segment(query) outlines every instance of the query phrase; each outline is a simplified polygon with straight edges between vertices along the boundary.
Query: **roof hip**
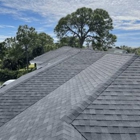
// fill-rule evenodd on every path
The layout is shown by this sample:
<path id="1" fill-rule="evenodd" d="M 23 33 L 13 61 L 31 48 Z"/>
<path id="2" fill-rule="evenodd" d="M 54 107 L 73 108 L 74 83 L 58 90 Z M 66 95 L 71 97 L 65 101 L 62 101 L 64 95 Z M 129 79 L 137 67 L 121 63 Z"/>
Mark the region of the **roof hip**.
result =
<path id="1" fill-rule="evenodd" d="M 85 100 L 84 100 L 76 106 L 75 107 L 75 108 L 70 110 L 66 115 L 61 118 L 61 120 L 62 120 L 69 124 L 73 124 L 72 123 L 84 110 L 86 108 L 98 98 L 98 96 L 100 96 L 107 87 L 113 83 L 113 82 L 121 73 L 127 69 L 127 67 L 133 63 L 135 59 L 139 58 L 137 57 L 139 56 L 135 55 L 127 62 L 114 74 L 110 77 L 107 81 L 100 85 L 98 85 L 91 95 L 86 95 L 85 99 L 86 98 Z"/>

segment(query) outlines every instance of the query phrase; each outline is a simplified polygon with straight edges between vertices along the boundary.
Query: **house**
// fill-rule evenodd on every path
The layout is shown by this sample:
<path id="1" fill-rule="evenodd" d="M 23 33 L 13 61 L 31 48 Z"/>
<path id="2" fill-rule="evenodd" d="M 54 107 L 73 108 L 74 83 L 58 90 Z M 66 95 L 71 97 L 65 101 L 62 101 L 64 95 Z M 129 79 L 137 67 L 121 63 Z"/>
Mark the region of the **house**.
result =
<path id="1" fill-rule="evenodd" d="M 36 64 L 37 69 L 41 68 L 47 65 L 51 65 L 49 64 L 53 62 L 51 61 L 53 58 L 53 61 L 56 61 L 56 59 L 60 59 L 70 54 L 73 49 L 70 47 L 66 46 L 64 47 L 62 48 L 64 49 L 59 48 L 55 50 L 52 51 L 52 50 L 46 53 L 45 53 L 42 55 L 36 57 L 32 60 L 29 62 L 32 64 Z"/>
<path id="2" fill-rule="evenodd" d="M 111 48 L 107 51 L 113 53 L 121 53 L 122 55 L 122 53 L 126 54 L 127 52 L 128 51 L 116 48 Z"/>
<path id="3" fill-rule="evenodd" d="M 47 65 L 45 65 L 40 69 L 21 77 L 11 84 L 0 90 L 0 140 L 140 140 L 140 57 L 133 54 L 117 54 L 105 52 L 96 52 L 92 50 L 84 49 L 78 49 L 67 47 L 63 47 L 57 50 L 57 55 L 52 53 L 47 59 Z M 70 50 L 65 53 L 66 49 Z"/>

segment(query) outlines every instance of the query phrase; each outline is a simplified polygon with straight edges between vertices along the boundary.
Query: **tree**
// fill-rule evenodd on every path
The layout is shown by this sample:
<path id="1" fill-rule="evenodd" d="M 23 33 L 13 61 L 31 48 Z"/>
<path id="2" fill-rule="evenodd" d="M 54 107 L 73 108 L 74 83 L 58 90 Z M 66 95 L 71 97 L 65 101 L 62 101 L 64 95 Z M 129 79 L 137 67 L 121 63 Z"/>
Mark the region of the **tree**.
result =
<path id="1" fill-rule="evenodd" d="M 138 48 L 136 48 L 135 53 L 136 54 L 140 56 L 140 47 Z"/>
<path id="2" fill-rule="evenodd" d="M 32 57 L 35 57 L 40 55 L 48 51 L 52 50 L 54 45 L 53 40 L 53 38 L 47 34 L 43 32 L 42 32 L 38 34 L 37 33 L 37 38 L 36 39 L 32 45 Z"/>
<path id="3" fill-rule="evenodd" d="M 28 58 L 29 59 L 28 53 L 28 49 L 32 42 L 34 42 L 35 38 L 36 38 L 37 34 L 35 30 L 35 28 L 31 27 L 30 28 L 26 25 L 22 26 L 19 26 L 16 37 L 18 42 L 19 42 L 19 44 L 23 46 L 25 48 L 26 58 L 26 64 L 27 70 L 28 72 L 28 66 L 29 62 Z"/>
<path id="4" fill-rule="evenodd" d="M 2 67 L 3 68 L 5 68 L 15 70 L 22 68 L 23 68 L 26 66 L 28 72 L 28 68 L 29 60 L 30 60 L 37 56 L 42 54 L 47 51 L 48 51 L 54 48 L 53 38 L 43 32 L 41 33 L 37 33 L 33 27 L 29 27 L 26 25 L 22 26 L 19 26 L 16 36 L 17 37 L 11 38 L 9 38 L 5 39 L 4 44 L 0 44 L 0 50 L 3 50 L 4 53 L 4 48 L 6 48 L 6 51 L 4 55 L 3 54 L 1 55 L 0 53 L 0 59 L 4 59 L 1 61 Z"/>
<path id="5" fill-rule="evenodd" d="M 118 48 L 124 50 L 128 53 L 136 53 L 137 48 L 132 48 L 125 45 L 123 45 Z"/>
<path id="6" fill-rule="evenodd" d="M 43 32 L 41 33 L 39 33 L 38 36 L 38 46 L 43 47 L 44 51 L 45 52 L 49 51 L 51 45 L 52 47 L 53 45 L 53 41 L 54 41 L 52 37 L 47 34 Z"/>
<path id="7" fill-rule="evenodd" d="M 0 44 L 0 61 L 3 60 L 4 56 L 5 56 L 6 50 L 5 44 L 6 43 L 2 42 Z"/>
<path id="8" fill-rule="evenodd" d="M 65 37 L 61 38 L 58 42 L 58 46 L 57 44 L 58 48 L 64 46 L 69 46 L 78 48 L 79 46 L 79 42 L 77 38 L 75 37 L 69 36 L 71 37 Z"/>
<path id="9" fill-rule="evenodd" d="M 2 63 L 2 69 L 16 70 L 17 70 L 17 62 L 13 60 L 15 59 L 10 58 L 4 58 L 3 62 Z"/>
<path id="10" fill-rule="evenodd" d="M 4 54 L 4 56 L 2 60 L 2 68 L 4 69 L 6 68 L 10 70 L 15 70 L 25 67 L 26 60 L 25 53 L 25 52 L 21 45 L 17 42 L 16 38 L 7 38 L 6 40 L 5 38 L 4 44 L 3 42 L 5 49 L 6 47 L 6 50 Z"/>
<path id="11" fill-rule="evenodd" d="M 102 36 L 96 37 L 96 39 L 92 41 L 92 46 L 95 51 L 96 49 L 99 50 L 105 50 L 115 44 L 113 43 L 116 42 L 117 37 L 115 35 L 108 33 L 106 33 L 106 34 Z"/>
<path id="12" fill-rule="evenodd" d="M 83 7 L 76 10 L 77 11 L 70 14 L 69 14 L 65 17 L 61 18 L 58 23 L 54 30 L 54 32 L 58 35 L 56 36 L 60 38 L 65 37 L 70 35 L 77 37 L 79 40 L 79 46 L 82 47 L 85 40 L 87 39 L 96 42 L 98 39 L 98 42 L 100 42 L 98 38 L 104 38 L 104 41 L 106 38 L 106 43 L 108 40 L 113 41 L 111 42 L 116 41 L 116 40 L 108 39 L 114 37 L 111 35 L 109 35 L 111 30 L 113 29 L 113 25 L 112 20 L 109 15 L 108 12 L 102 9 L 98 9 L 94 10 L 94 11 L 90 8 Z"/>

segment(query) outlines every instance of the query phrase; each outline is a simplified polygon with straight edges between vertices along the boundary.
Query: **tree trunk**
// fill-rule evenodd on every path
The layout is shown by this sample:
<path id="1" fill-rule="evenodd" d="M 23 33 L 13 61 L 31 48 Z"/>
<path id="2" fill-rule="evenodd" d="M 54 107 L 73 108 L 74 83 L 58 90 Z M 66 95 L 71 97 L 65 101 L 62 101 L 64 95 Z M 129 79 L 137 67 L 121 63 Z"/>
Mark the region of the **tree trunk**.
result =
<path id="1" fill-rule="evenodd" d="M 83 47 L 84 39 L 82 38 L 79 39 L 80 43 L 80 48 L 82 48 Z"/>
<path id="2" fill-rule="evenodd" d="M 25 49 L 26 57 L 26 66 L 28 72 L 28 49 L 27 45 L 25 45 Z"/>

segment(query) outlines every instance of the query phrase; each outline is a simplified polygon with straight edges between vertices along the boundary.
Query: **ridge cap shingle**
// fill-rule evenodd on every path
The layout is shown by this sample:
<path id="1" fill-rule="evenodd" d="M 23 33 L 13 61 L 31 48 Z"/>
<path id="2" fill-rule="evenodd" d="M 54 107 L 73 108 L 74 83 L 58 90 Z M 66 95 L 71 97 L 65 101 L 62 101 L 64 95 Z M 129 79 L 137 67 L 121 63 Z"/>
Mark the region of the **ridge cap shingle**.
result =
<path id="1" fill-rule="evenodd" d="M 32 106 L 42 98 L 49 94 L 53 91 L 57 89 L 61 84 L 63 85 L 66 81 L 70 79 L 74 76 L 76 75 L 84 69 L 89 65 L 103 56 L 102 52 L 95 55 L 94 56 L 93 52 L 89 53 L 92 54 L 90 58 L 88 55 L 89 54 L 79 50 L 75 52 L 77 53 L 73 53 L 63 61 L 60 62 L 60 66 L 59 64 L 48 68 L 49 69 L 43 68 L 45 69 L 43 73 L 41 72 L 43 71 L 37 73 L 40 73 L 31 79 L 28 80 L 30 81 L 25 82 L 26 80 L 22 82 L 10 89 L 3 93 L 1 93 L 1 101 L 2 99 L 1 105 L 2 111 L 0 112 L 1 114 L 0 118 L 1 116 L 0 124 L 1 126 L 8 122 L 15 117 L 26 110 L 28 108 Z M 74 72 L 69 75 L 68 65 L 69 66 L 71 65 L 73 71 Z M 47 79 L 43 80 L 44 78 L 41 76 L 45 74 Z M 86 56 L 83 62 L 83 53 Z M 42 87 L 41 80 L 42 82 L 42 80 L 45 82 Z M 8 119 L 5 119 L 8 113 L 9 117 Z M 80 62 L 80 67 L 76 64 Z M 36 80 L 40 82 L 40 84 L 37 83 Z M 86 64 L 84 63 L 87 59 L 87 63 Z M 7 105 L 9 106 L 8 111 L 7 109 Z M 16 106 L 20 107 L 17 110 Z M 29 77 L 27 74 L 27 81 Z M 50 75 L 52 79 L 53 80 L 50 79 L 49 81 Z M 34 83 L 32 80 L 33 78 L 35 81 Z M 92 59 L 94 61 L 91 61 L 91 57 Z M 65 65 L 66 65 L 66 67 L 62 67 Z M 54 84 L 55 83 L 56 83 L 55 86 L 53 86 Z M 20 91 L 21 93 L 23 95 L 20 95 Z M 45 83 L 48 83 L 46 86 Z M 28 103 L 29 101 L 30 99 L 30 103 Z M 37 86 L 38 88 L 34 87 Z M 55 80 L 57 81 L 55 82 L 54 80 Z M 55 73 L 52 72 L 54 71 Z M 61 72 L 62 74 L 59 73 Z M 11 111 L 14 110 L 13 112 Z M 60 75 L 60 79 L 59 77 Z M 59 80 L 59 84 L 58 82 Z M 41 88 L 41 92 L 40 90 Z M 27 95 L 27 99 L 26 97 Z"/>
<path id="2" fill-rule="evenodd" d="M 133 55 L 131 59 L 124 64 L 117 72 L 110 77 L 107 81 L 102 84 L 97 86 L 95 91 L 91 94 L 93 95 L 86 95 L 85 99 L 80 103 L 78 104 L 65 115 L 60 119 L 62 120 L 69 124 L 73 124 L 72 123 L 84 110 L 85 109 L 92 103 L 96 100 L 99 95 L 100 97 L 101 92 L 102 94 L 104 90 L 110 85 L 111 85 L 112 82 L 125 70 L 126 70 L 129 65 L 131 65 L 131 63 L 133 63 L 135 59 L 136 59 L 140 56 L 134 55 Z"/>
<path id="3" fill-rule="evenodd" d="M 81 105 L 82 107 L 85 107 L 85 105 L 88 105 L 89 101 L 87 100 L 85 100 L 83 104 L 81 103 Z M 89 96 L 87 95 L 88 99 L 91 100 L 92 98 L 91 98 L 92 96 Z M 84 52 L 85 50 L 83 50 Z M 102 89 L 99 89 L 102 90 Z M 101 87 L 99 86 L 99 87 Z M 116 58 L 116 57 L 115 58 Z M 129 57 L 130 58 L 130 57 Z M 130 59 L 129 60 L 130 60 Z M 128 60 L 127 60 L 128 61 Z"/>

